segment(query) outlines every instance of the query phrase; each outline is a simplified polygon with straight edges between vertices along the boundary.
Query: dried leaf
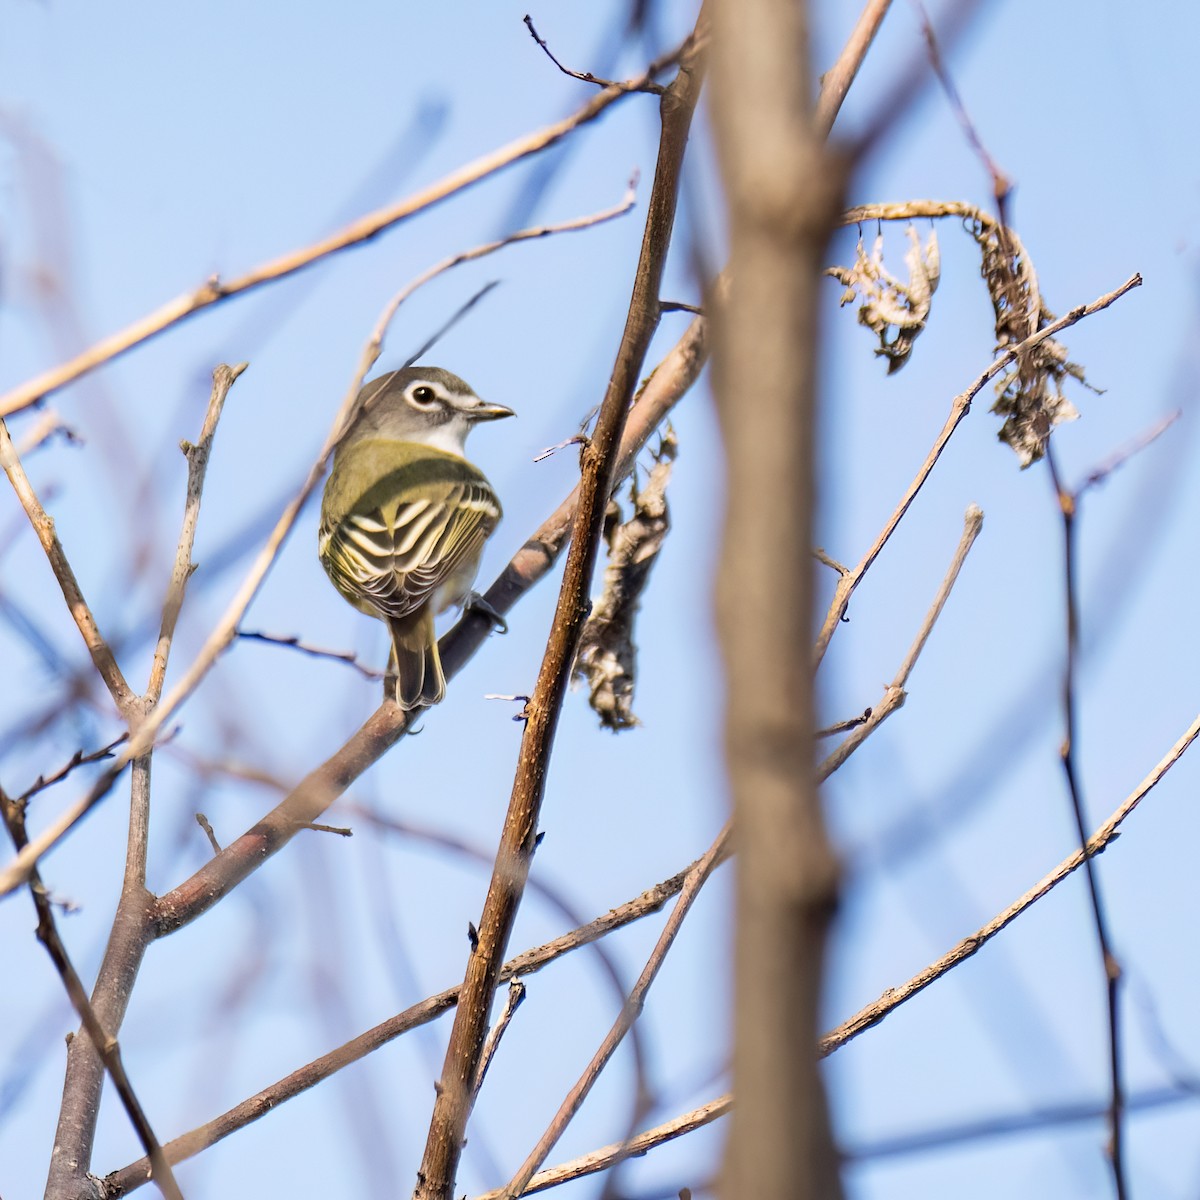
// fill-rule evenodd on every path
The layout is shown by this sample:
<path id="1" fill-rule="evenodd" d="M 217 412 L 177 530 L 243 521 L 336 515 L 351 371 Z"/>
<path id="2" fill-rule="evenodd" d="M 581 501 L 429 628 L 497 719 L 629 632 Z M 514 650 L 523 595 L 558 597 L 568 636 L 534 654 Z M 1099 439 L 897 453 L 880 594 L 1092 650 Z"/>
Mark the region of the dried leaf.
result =
<path id="1" fill-rule="evenodd" d="M 1082 367 L 1068 360 L 1066 346 L 1054 339 L 1046 339 L 1019 355 L 995 383 L 997 398 L 991 410 L 1005 418 L 998 436 L 1018 454 L 1023 469 L 1042 457 L 1051 431 L 1059 424 L 1077 418 L 1079 414 L 1062 390 L 1068 376 L 1089 387 Z M 968 226 L 982 252 L 982 272 L 994 307 L 997 354 L 1012 348 L 1057 318 L 1043 304 L 1035 271 L 1015 232 L 992 221 L 978 220 Z"/>
<path id="2" fill-rule="evenodd" d="M 631 710 L 636 676 L 637 649 L 634 639 L 634 626 L 642 595 L 671 523 L 665 494 L 677 448 L 675 435 L 668 425 L 657 454 L 657 461 L 643 490 L 632 485 L 633 514 L 623 523 L 619 506 L 612 502 L 605 518 L 605 537 L 610 551 L 602 590 L 582 634 L 572 677 L 587 682 L 589 701 L 604 727 L 616 732 L 640 724 Z"/>
<path id="3" fill-rule="evenodd" d="M 848 288 L 839 302 L 844 306 L 861 297 L 857 320 L 877 334 L 881 345 L 874 352 L 888 360 L 888 375 L 898 370 L 908 361 L 916 338 L 925 327 L 930 310 L 932 298 L 940 279 L 940 255 L 935 231 L 931 231 L 923 251 L 916 228 L 911 225 L 906 229 L 910 245 L 904 260 L 910 276 L 907 285 L 892 276 L 883 265 L 883 235 L 877 236 L 871 255 L 867 256 L 861 236 L 857 244 L 856 258 L 852 267 L 831 267 L 826 272 Z"/>

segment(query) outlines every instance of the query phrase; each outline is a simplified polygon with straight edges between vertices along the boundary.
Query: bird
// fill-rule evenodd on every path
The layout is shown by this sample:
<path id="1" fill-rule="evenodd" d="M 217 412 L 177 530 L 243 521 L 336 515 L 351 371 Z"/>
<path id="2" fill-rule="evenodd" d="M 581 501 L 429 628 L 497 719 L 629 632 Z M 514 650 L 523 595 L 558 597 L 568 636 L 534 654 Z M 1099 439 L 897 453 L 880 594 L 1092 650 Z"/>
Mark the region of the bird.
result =
<path id="1" fill-rule="evenodd" d="M 446 682 L 433 627 L 436 613 L 469 602 L 484 543 L 502 518 L 501 502 L 483 472 L 466 458 L 465 440 L 477 424 L 516 415 L 510 407 L 481 400 L 463 379 L 439 367 L 411 366 L 379 376 L 362 386 L 334 452 L 332 468 L 324 489 L 319 530 L 319 559 L 336 589 L 353 607 L 386 623 L 392 643 L 386 686 L 399 708 L 408 711 L 443 701 Z"/>

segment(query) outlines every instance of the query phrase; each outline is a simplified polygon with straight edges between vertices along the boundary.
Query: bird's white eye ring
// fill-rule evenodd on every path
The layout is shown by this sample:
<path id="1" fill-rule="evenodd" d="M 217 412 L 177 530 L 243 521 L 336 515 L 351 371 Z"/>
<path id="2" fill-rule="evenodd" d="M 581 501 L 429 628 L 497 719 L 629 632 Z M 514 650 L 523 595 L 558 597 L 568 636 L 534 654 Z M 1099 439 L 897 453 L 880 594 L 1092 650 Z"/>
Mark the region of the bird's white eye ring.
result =
<path id="1" fill-rule="evenodd" d="M 410 394 L 410 400 L 415 404 L 421 407 L 425 407 L 431 405 L 436 402 L 438 398 L 436 393 L 433 388 L 426 385 L 420 385 L 412 390 Z"/>

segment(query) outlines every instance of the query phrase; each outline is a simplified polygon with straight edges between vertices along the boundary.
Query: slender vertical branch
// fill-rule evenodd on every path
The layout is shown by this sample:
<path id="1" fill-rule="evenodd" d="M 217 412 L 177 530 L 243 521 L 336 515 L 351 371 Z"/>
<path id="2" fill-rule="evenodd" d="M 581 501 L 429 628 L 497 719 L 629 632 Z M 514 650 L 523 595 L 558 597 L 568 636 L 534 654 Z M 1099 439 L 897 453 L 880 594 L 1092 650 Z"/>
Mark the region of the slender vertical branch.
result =
<path id="1" fill-rule="evenodd" d="M 1076 759 L 1077 725 L 1076 694 L 1079 636 L 1076 551 L 1079 494 L 1067 490 L 1061 479 L 1052 442 L 1046 446 L 1046 459 L 1063 523 L 1063 565 L 1066 651 L 1062 685 L 1064 734 L 1060 752 L 1083 861 L 1095 932 L 1105 977 L 1108 1018 L 1108 1053 L 1110 1078 L 1109 1131 L 1108 1149 L 1117 1200 L 1126 1200 L 1128 1193 L 1123 1150 L 1125 1095 L 1121 1059 L 1120 993 L 1121 967 L 1113 951 L 1096 868 L 1089 846 L 1082 790 Z"/>
<path id="2" fill-rule="evenodd" d="M 813 760 L 815 727 L 810 646 L 813 605 L 811 560 L 817 365 L 818 287 L 825 244 L 835 222 L 844 169 L 825 148 L 811 109 L 806 6 L 793 0 L 714 0 L 714 126 L 729 210 L 731 297 L 717 316 L 714 384 L 727 464 L 727 505 L 718 589 L 718 623 L 726 669 L 726 747 L 738 843 L 735 934 L 734 1113 L 722 1187 L 726 1196 L 836 1197 L 840 1192 L 837 1163 L 815 1053 L 826 931 L 837 899 L 837 866 L 823 823 Z"/>
<path id="3" fill-rule="evenodd" d="M 489 1007 L 532 859 L 549 761 L 571 665 L 587 613 L 587 597 L 626 416 L 659 315 L 659 289 L 674 221 L 682 160 L 703 74 L 702 11 L 693 40 L 680 59 L 680 70 L 661 98 L 662 133 L 642 246 L 625 330 L 593 436 L 581 454 L 581 477 L 571 545 L 547 651 L 526 714 L 526 726 L 497 861 L 479 925 L 479 945 L 471 953 L 443 1069 L 415 1193 L 422 1200 L 444 1200 L 452 1191 L 471 1107 L 471 1093 L 486 1032 Z"/>
<path id="4" fill-rule="evenodd" d="M 98 1110 L 100 1085 L 106 1071 L 147 1154 L 151 1175 L 168 1200 L 183 1200 L 169 1163 L 127 1076 L 116 1036 L 131 988 L 98 990 L 90 999 L 59 935 L 48 895 L 36 868 L 27 880 L 38 916 L 37 933 L 59 973 L 68 996 L 81 1021 L 84 1033 L 72 1039 L 68 1051 L 68 1068 L 46 1195 L 53 1200 L 60 1196 L 77 1195 L 86 1182 Z M 0 794 L 0 807 L 12 840 L 19 849 L 27 840 L 23 804 Z M 146 943 L 143 939 L 133 958 L 138 963 Z M 106 961 L 110 961 L 113 944 L 118 941 L 115 927 Z M 148 929 L 144 912 L 140 925 Z"/>
<path id="5" fill-rule="evenodd" d="M 195 567 L 191 560 L 208 462 L 217 425 L 229 390 L 248 364 L 242 363 L 232 367 L 222 364 L 214 368 L 212 391 L 198 443 L 182 442 L 181 448 L 187 460 L 188 470 L 185 511 L 167 593 L 146 696 L 148 704 L 153 705 L 160 698 L 175 629 L 182 606 L 187 583 Z"/>

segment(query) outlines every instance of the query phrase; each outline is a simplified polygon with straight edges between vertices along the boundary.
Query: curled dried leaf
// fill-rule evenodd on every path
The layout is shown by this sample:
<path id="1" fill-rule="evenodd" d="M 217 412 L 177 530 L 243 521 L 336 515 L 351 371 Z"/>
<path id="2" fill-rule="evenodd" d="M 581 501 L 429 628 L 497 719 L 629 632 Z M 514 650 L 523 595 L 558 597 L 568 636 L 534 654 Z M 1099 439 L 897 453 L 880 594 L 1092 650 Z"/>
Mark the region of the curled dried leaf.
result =
<path id="1" fill-rule="evenodd" d="M 1046 339 L 1021 353 L 995 383 L 996 399 L 992 411 L 1005 418 L 998 436 L 1018 454 L 1023 469 L 1042 457 L 1051 431 L 1059 424 L 1077 418 L 1079 413 L 1065 395 L 1062 387 L 1068 376 L 1089 387 L 1082 367 L 1068 360 L 1066 346 L 1054 339 Z M 991 297 L 995 314 L 996 347 L 998 354 L 1012 348 L 1057 318 L 1042 302 L 1035 270 L 1015 232 L 993 220 L 979 218 L 967 224 L 982 253 L 981 271 Z"/>
<path id="2" fill-rule="evenodd" d="M 890 274 L 883 264 L 883 235 L 877 236 L 871 254 L 867 256 L 861 236 L 857 244 L 855 263 L 850 267 L 831 267 L 825 273 L 842 282 L 847 289 L 840 301 L 843 306 L 860 297 L 858 320 L 878 336 L 880 344 L 874 353 L 887 359 L 888 375 L 898 370 L 908 361 L 916 338 L 925 327 L 940 276 L 940 254 L 935 232 L 931 230 L 926 246 L 922 248 L 917 230 L 911 224 L 907 230 L 909 246 L 904 259 L 909 278 L 906 284 Z"/>
<path id="3" fill-rule="evenodd" d="M 635 482 L 631 486 L 633 513 L 623 522 L 620 507 L 611 501 L 605 520 L 605 538 L 610 552 L 602 592 L 594 607 L 582 634 L 572 677 L 587 682 L 589 702 L 603 726 L 616 732 L 639 724 L 632 710 L 636 671 L 637 649 L 634 639 L 635 620 L 649 576 L 670 527 L 666 490 L 678 445 L 673 432 L 668 425 L 645 487 L 639 490 Z"/>

